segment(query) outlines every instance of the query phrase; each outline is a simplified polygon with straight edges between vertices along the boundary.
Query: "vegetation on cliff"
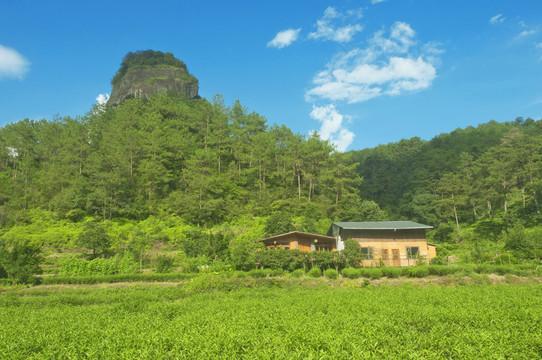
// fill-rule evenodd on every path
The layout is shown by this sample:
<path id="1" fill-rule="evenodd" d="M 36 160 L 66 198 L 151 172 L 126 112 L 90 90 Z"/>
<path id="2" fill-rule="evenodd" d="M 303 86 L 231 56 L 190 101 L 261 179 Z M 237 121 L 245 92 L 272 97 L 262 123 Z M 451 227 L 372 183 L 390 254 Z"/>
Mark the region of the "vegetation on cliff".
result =
<path id="1" fill-rule="evenodd" d="M 170 67 L 184 70 L 186 73 L 184 77 L 187 82 L 192 82 L 197 81 L 193 76 L 189 74 L 186 66 L 184 62 L 174 57 L 172 53 L 168 52 L 164 53 L 160 51 L 148 50 L 142 51 L 128 52 L 123 59 L 120 68 L 113 78 L 111 82 L 113 86 L 118 86 L 127 72 L 132 69 L 137 68 L 162 67 Z"/>

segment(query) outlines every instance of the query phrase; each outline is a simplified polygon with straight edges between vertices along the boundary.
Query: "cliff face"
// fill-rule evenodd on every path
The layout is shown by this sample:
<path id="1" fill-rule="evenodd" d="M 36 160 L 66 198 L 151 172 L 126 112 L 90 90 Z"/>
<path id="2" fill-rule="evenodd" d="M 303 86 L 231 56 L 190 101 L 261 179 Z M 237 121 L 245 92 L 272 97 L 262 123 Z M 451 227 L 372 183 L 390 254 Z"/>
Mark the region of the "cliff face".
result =
<path id="1" fill-rule="evenodd" d="M 109 100 L 107 105 L 117 106 L 127 99 L 132 98 L 149 98 L 154 93 L 174 91 L 185 95 L 189 100 L 198 97 L 198 80 L 183 69 L 168 67 L 146 67 L 144 68 L 136 68 L 128 70 L 118 85 L 114 86 Z"/>

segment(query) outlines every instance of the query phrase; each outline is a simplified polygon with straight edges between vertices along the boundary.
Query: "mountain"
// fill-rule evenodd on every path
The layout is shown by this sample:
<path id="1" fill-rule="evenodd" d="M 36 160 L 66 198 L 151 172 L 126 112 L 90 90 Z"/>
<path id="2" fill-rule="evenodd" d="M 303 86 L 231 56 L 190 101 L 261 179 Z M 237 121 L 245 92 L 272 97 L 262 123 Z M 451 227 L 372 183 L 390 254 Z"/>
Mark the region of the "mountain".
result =
<path id="1" fill-rule="evenodd" d="M 124 57 L 119 70 L 112 81 L 113 89 L 107 105 L 118 106 L 126 100 L 130 98 L 138 98 L 149 99 L 154 93 L 175 93 L 183 95 L 188 99 L 193 99 L 198 97 L 198 80 L 188 72 L 186 65 L 181 61 L 177 59 L 170 53 L 163 53 L 159 51 L 148 50 L 144 51 L 138 51 L 134 53 L 130 52 Z"/>

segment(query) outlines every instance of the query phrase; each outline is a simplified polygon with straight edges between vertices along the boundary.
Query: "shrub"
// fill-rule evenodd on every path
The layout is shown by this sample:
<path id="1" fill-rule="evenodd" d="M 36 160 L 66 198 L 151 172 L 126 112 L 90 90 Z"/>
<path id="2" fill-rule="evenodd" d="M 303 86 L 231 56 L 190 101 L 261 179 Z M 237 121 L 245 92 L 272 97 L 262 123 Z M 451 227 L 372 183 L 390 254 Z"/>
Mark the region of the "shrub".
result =
<path id="1" fill-rule="evenodd" d="M 87 268 L 89 273 L 91 274 L 112 275 L 118 273 L 117 264 L 117 259 L 115 258 L 108 259 L 100 258 L 95 258 L 87 263 Z"/>
<path id="2" fill-rule="evenodd" d="M 290 274 L 294 277 L 297 278 L 303 277 L 302 276 L 304 275 L 304 271 L 301 269 L 297 269 L 295 270 Z"/>
<path id="3" fill-rule="evenodd" d="M 416 266 L 414 267 L 410 267 L 408 268 L 409 272 L 409 277 L 421 278 L 429 275 L 429 270 L 427 266 Z"/>
<path id="4" fill-rule="evenodd" d="M 272 276 L 275 277 L 279 277 L 283 276 L 286 272 L 282 269 L 275 269 L 270 272 L 271 277 Z"/>
<path id="5" fill-rule="evenodd" d="M 382 277 L 383 275 L 381 268 L 361 268 L 360 271 L 361 276 L 366 277 L 373 279 L 378 279 Z"/>
<path id="6" fill-rule="evenodd" d="M 347 267 L 342 270 L 341 273 L 342 276 L 351 279 L 356 279 L 360 277 L 361 275 L 360 269 L 358 269 L 351 267 Z"/>
<path id="7" fill-rule="evenodd" d="M 433 265 L 446 265 L 447 263 L 447 261 L 445 257 L 443 256 L 438 256 L 430 260 L 430 264 Z"/>
<path id="8" fill-rule="evenodd" d="M 271 275 L 271 270 L 269 269 L 253 269 L 248 272 L 249 276 L 253 277 L 254 278 L 263 278 L 269 275 Z"/>
<path id="9" fill-rule="evenodd" d="M 133 274 L 138 272 L 140 267 L 134 255 L 130 252 L 126 252 L 122 258 L 118 261 L 117 268 L 118 273 L 123 274 Z"/>
<path id="10" fill-rule="evenodd" d="M 309 271 L 307 274 L 309 277 L 317 278 L 322 276 L 322 272 L 319 267 L 315 267 L 310 270 Z"/>
<path id="11" fill-rule="evenodd" d="M 249 275 L 246 272 L 242 271 L 234 271 L 232 275 L 233 278 L 245 278 Z"/>
<path id="12" fill-rule="evenodd" d="M 400 268 L 392 267 L 383 267 L 382 269 L 381 267 L 382 275 L 387 277 L 388 278 L 398 278 L 402 275 L 402 271 Z"/>
<path id="13" fill-rule="evenodd" d="M 172 257 L 164 255 L 159 255 L 155 260 L 155 262 L 156 272 L 161 273 L 167 273 L 172 271 L 174 261 Z"/>
<path id="14" fill-rule="evenodd" d="M 428 269 L 428 274 L 430 275 L 445 276 L 453 274 L 459 271 L 461 269 L 457 267 L 448 266 L 444 265 L 431 265 L 427 267 Z"/>
<path id="15" fill-rule="evenodd" d="M 127 274 L 105 275 L 72 276 L 56 276 L 46 277 L 42 279 L 42 284 L 90 284 L 107 283 L 128 282 L 145 281 L 149 282 L 156 281 L 179 281 L 196 277 L 202 275 L 179 273 L 173 273 L 165 274 L 155 273 L 143 274 L 140 273 L 136 274 Z"/>
<path id="16" fill-rule="evenodd" d="M 4 274 L 14 284 L 37 284 L 40 280 L 33 275 L 42 273 L 41 272 L 40 264 L 43 258 L 42 257 L 41 248 L 38 246 L 26 241 L 24 242 L 16 243 L 9 251 L 4 244 L 0 243 L 0 268 Z"/>
<path id="17" fill-rule="evenodd" d="M 338 278 L 338 272 L 334 269 L 328 269 L 326 270 L 325 270 L 324 274 L 326 278 L 332 279 L 334 280 Z"/>

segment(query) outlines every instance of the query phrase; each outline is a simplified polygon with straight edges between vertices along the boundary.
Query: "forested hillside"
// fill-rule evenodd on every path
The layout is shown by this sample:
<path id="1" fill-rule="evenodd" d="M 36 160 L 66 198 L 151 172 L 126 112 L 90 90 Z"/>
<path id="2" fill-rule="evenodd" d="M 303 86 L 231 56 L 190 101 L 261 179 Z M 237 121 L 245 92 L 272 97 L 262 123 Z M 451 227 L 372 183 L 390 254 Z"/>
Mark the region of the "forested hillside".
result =
<path id="1" fill-rule="evenodd" d="M 307 137 L 294 133 L 285 126 L 268 125 L 264 117 L 249 111 L 239 103 L 227 107 L 218 95 L 210 101 L 156 93 L 151 99 L 131 99 L 117 107 L 96 106 L 84 117 L 34 121 L 26 119 L 0 128 L 0 237 L 9 243 L 25 240 L 59 248 L 83 246 L 79 240 L 89 223 L 100 223 L 112 239 L 112 248 L 134 245 L 148 247 L 158 242 L 179 247 L 189 254 L 225 258 L 231 256 L 236 244 L 247 244 L 266 235 L 295 229 L 304 231 L 324 233 L 332 221 L 412 220 L 435 226 L 430 238 L 439 245 L 440 255 L 458 254 L 469 261 L 491 260 L 510 249 L 520 258 L 540 257 L 541 237 L 539 195 L 542 191 L 542 122 L 529 119 L 506 123 L 493 122 L 440 135 L 428 142 L 415 138 L 359 151 L 340 153 L 316 134 Z"/>
<path id="2" fill-rule="evenodd" d="M 361 181 L 348 154 L 335 152 L 330 144 L 314 135 L 308 138 L 294 133 L 285 126 L 268 125 L 264 117 L 249 111 L 238 102 L 228 108 L 218 95 L 210 102 L 204 99 L 189 100 L 158 93 L 149 100 L 132 99 L 115 108 L 98 107 L 82 118 L 59 118 L 48 121 L 23 120 L 0 128 L 0 222 L 5 238 L 34 237 L 49 245 L 67 246 L 78 235 L 80 224 L 91 219 L 109 224 L 132 224 L 131 230 L 118 235 L 127 241 L 138 236 L 132 234 L 138 223 L 148 221 L 163 224 L 148 230 L 155 240 L 177 242 L 186 235 L 165 235 L 160 227 L 169 228 L 166 222 L 190 228 L 207 229 L 245 219 L 253 227 L 255 217 L 264 219 L 274 213 L 283 213 L 298 230 L 324 232 L 333 219 L 372 219 L 384 216 L 376 204 L 361 201 L 358 188 Z M 42 231 L 28 230 L 29 226 L 41 222 Z M 57 229 L 49 235 L 44 235 L 53 227 Z M 266 235 L 260 232 L 255 237 Z"/>
<path id="3" fill-rule="evenodd" d="M 427 142 L 416 138 L 353 152 L 352 159 L 359 163 L 358 173 L 364 180 L 360 187 L 361 195 L 376 202 L 394 218 L 405 218 L 433 225 L 438 228 L 432 235 L 436 242 L 474 242 L 488 240 L 487 247 L 494 248 L 495 243 L 504 240 L 509 242 L 508 248 L 518 247 L 510 242 L 521 242 L 525 248 L 541 247 L 542 232 L 539 226 L 542 221 L 539 202 L 542 191 L 542 121 L 518 118 L 514 122 L 500 123 L 492 121 L 474 128 L 458 129 L 448 134 L 442 134 Z M 512 233 L 519 239 L 508 238 Z"/>

